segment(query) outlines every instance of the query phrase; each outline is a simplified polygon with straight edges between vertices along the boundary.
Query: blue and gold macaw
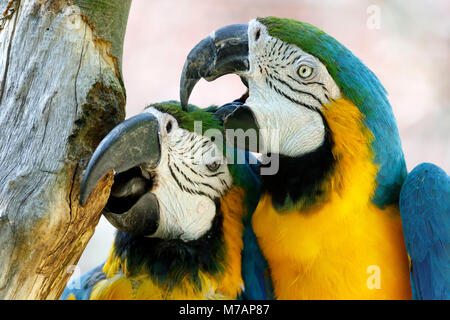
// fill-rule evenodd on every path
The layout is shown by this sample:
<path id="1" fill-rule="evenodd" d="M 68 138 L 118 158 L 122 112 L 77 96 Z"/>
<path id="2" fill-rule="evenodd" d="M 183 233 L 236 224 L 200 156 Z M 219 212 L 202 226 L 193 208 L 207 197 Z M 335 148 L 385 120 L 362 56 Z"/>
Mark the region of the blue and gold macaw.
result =
<path id="1" fill-rule="evenodd" d="M 123 122 L 107 135 L 95 151 L 84 175 L 80 197 L 81 205 L 85 204 L 93 188 L 106 173 L 112 170 L 116 172 L 109 200 L 103 213 L 118 230 L 111 250 L 106 262 L 70 284 L 63 293 L 62 299 L 220 299 L 253 298 L 266 299 L 271 292 L 270 280 L 260 282 L 268 265 L 259 250 L 250 222 L 251 215 L 257 205 L 260 193 L 259 179 L 247 153 L 226 148 L 220 138 L 222 126 L 220 112 L 217 108 L 200 109 L 190 105 L 187 112 L 183 111 L 179 103 L 172 101 L 150 105 L 142 113 Z M 242 162 L 233 164 L 227 164 L 226 152 L 240 155 Z M 254 271 L 245 273 L 241 271 L 241 264 Z"/>
<path id="2" fill-rule="evenodd" d="M 211 81 L 225 74 L 234 73 L 239 75 L 248 88 L 248 92 L 241 100 L 242 104 L 226 116 L 224 129 L 253 129 L 256 137 L 252 143 L 249 139 L 239 139 L 239 130 L 227 137 L 228 141 L 248 150 L 262 152 L 261 178 L 263 183 L 263 195 L 252 218 L 252 225 L 263 254 L 268 261 L 276 299 L 408 299 L 412 297 L 408 253 L 411 260 L 411 278 L 415 298 L 449 298 L 450 277 L 448 176 L 436 169 L 430 169 L 426 175 L 420 167 L 408 176 L 396 122 L 384 88 L 374 74 L 346 48 L 332 37 L 312 25 L 294 20 L 269 17 L 255 19 L 246 24 L 231 25 L 217 30 L 198 44 L 189 54 L 182 73 L 180 94 L 182 105 L 186 104 L 193 88 L 200 78 Z M 399 198 L 406 177 L 407 181 Z M 399 200 L 402 205 L 400 215 Z"/>

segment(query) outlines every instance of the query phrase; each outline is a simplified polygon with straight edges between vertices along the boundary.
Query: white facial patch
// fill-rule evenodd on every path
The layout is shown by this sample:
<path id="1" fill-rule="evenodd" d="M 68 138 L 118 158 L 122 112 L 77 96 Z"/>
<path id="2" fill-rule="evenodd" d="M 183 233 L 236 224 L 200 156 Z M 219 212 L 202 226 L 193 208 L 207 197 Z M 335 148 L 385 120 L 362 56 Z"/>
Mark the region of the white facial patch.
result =
<path id="1" fill-rule="evenodd" d="M 260 127 L 264 146 L 270 151 L 290 156 L 298 156 L 313 151 L 323 143 L 325 134 L 325 127 L 321 116 L 319 112 L 324 104 L 328 104 L 331 99 L 337 99 L 341 96 L 339 89 L 323 64 L 315 57 L 305 52 L 295 45 L 289 44 L 270 36 L 265 26 L 255 19 L 249 22 L 249 57 L 250 67 L 249 71 L 242 74 L 247 80 L 249 85 L 249 97 L 245 103 L 253 112 Z"/>
<path id="2" fill-rule="evenodd" d="M 151 192 L 157 196 L 160 209 L 160 223 L 156 232 L 152 237 L 167 239 L 180 239 L 187 241 L 198 239 L 210 229 L 216 214 L 216 206 L 214 200 L 222 197 L 232 184 L 232 178 L 228 170 L 225 159 L 217 146 L 208 138 L 181 128 L 174 117 L 151 107 L 144 111 L 149 112 L 156 116 L 160 125 L 161 160 L 157 168 L 153 170 L 155 175 L 154 187 Z"/>

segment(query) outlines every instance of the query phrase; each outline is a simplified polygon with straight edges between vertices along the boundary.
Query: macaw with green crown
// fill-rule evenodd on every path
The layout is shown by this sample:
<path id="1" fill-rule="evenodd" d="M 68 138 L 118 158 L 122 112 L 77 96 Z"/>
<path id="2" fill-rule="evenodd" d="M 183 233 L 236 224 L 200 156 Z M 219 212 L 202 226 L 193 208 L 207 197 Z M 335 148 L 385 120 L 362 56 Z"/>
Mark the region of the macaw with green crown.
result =
<path id="1" fill-rule="evenodd" d="M 277 154 L 280 168 L 274 175 L 262 175 L 263 195 L 252 218 L 252 225 L 260 246 L 269 266 L 276 299 L 442 299 L 450 299 L 450 179 L 444 171 L 431 164 L 421 164 L 408 175 L 395 118 L 384 88 L 374 74 L 344 46 L 323 31 L 307 23 L 275 17 L 253 19 L 247 24 L 230 25 L 217 30 L 201 41 L 189 54 L 182 73 L 180 94 L 182 105 L 186 104 L 195 85 L 202 78 L 211 81 L 223 75 L 233 73 L 239 75 L 248 88 L 238 107 L 231 109 L 224 122 L 225 129 L 254 129 L 258 134 L 256 144 L 245 140 L 237 147 L 263 153 L 263 167 Z"/>
<path id="2" fill-rule="evenodd" d="M 267 264 L 260 252 L 250 221 L 260 195 L 260 183 L 249 154 L 240 150 L 227 150 L 219 138 L 222 128 L 221 108 L 212 107 L 202 109 L 189 105 L 185 112 L 177 101 L 170 101 L 150 105 L 141 113 L 122 122 L 104 138 L 92 156 L 83 178 L 80 201 L 84 206 L 98 181 L 113 169 L 116 173 L 110 196 L 103 213 L 118 231 L 106 262 L 70 283 L 62 295 L 62 299 L 142 300 L 177 299 L 266 299 L 272 296 L 270 277 L 267 273 Z M 227 156 L 236 156 L 236 161 L 228 163 Z"/>

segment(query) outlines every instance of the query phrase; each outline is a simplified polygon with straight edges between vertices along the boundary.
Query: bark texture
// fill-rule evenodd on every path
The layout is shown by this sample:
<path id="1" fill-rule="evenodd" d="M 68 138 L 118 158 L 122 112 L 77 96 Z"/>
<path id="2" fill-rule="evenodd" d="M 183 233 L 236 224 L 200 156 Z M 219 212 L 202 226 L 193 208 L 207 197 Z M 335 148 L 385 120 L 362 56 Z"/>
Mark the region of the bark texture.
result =
<path id="1" fill-rule="evenodd" d="M 107 199 L 112 181 L 111 175 L 105 177 L 99 184 L 85 207 L 81 207 L 78 200 L 82 174 L 93 151 L 104 136 L 116 125 L 124 119 L 125 93 L 121 76 L 120 64 L 124 34 L 131 0 L 0 0 L 0 299 L 56 299 L 60 296 L 73 268 L 93 233 Z"/>

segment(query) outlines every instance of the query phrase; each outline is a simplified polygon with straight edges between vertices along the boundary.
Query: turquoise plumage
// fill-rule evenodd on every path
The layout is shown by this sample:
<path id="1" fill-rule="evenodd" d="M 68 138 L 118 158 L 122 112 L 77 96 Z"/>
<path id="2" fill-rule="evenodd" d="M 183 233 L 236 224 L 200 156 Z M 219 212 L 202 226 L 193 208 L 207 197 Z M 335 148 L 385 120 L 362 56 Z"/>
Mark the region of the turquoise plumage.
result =
<path id="1" fill-rule="evenodd" d="M 410 172 L 401 190 L 400 197 L 400 208 L 406 245 L 411 262 L 411 280 L 413 299 L 450 299 L 450 178 L 441 168 L 429 163 L 423 163 Z"/>

